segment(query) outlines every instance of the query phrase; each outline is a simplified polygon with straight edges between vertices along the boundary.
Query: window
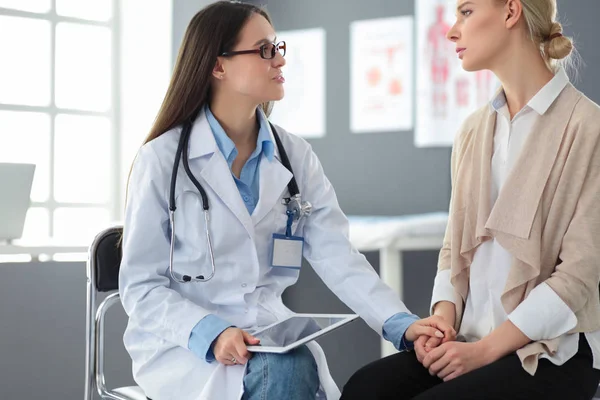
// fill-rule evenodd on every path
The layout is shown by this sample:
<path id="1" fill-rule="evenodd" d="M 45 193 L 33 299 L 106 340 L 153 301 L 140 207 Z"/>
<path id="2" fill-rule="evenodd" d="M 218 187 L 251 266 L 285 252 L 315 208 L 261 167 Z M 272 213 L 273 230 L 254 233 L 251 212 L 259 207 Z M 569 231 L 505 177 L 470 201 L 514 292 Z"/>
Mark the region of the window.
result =
<path id="1" fill-rule="evenodd" d="M 121 217 L 121 141 L 118 135 L 119 119 L 119 12 L 116 0 L 0 0 L 0 52 L 9 62 L 0 62 L 0 162 L 29 162 L 37 164 L 31 196 L 31 207 L 28 213 L 22 242 L 53 242 L 88 245 L 96 232 Z"/>

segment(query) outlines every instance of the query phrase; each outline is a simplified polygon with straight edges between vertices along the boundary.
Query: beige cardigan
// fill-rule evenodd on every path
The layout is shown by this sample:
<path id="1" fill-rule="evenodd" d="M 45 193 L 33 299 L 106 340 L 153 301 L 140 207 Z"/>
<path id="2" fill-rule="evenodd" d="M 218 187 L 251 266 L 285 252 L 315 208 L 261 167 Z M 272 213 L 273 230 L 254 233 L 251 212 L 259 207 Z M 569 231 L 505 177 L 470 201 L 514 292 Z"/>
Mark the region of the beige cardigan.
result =
<path id="1" fill-rule="evenodd" d="M 469 117 L 463 125 L 453 147 L 451 173 L 453 186 L 450 207 L 450 217 L 439 259 L 438 271 L 450 269 L 456 297 L 456 330 L 460 327 L 465 301 L 468 295 L 470 266 L 477 247 L 485 241 L 494 238 L 513 256 L 511 268 L 501 299 L 506 313 L 512 312 L 539 283 L 546 282 L 574 312 L 579 323 L 571 332 L 590 332 L 600 329 L 600 301 L 599 297 L 600 261 L 600 108 L 569 83 L 545 114 L 541 116 L 531 132 L 493 207 L 490 203 L 491 165 L 496 115 L 488 104 Z M 517 351 L 524 369 L 533 375 L 537 367 L 538 355 L 544 352 L 553 353 L 557 350 L 558 338 L 531 343 Z"/>

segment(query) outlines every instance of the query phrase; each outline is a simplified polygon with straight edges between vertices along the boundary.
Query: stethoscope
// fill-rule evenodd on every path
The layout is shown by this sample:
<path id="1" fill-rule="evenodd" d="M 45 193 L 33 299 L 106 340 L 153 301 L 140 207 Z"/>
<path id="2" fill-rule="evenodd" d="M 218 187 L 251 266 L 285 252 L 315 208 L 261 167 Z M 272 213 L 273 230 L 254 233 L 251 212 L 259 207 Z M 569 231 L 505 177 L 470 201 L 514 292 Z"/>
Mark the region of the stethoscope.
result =
<path id="1" fill-rule="evenodd" d="M 171 237 L 169 261 L 169 271 L 172 279 L 179 283 L 198 282 L 206 282 L 212 279 L 215 274 L 215 265 L 213 248 L 209 228 L 209 205 L 208 198 L 205 191 L 191 171 L 189 165 L 188 146 L 192 128 L 192 120 L 188 119 L 184 124 L 175 157 L 170 186 L 169 207 L 169 216 L 171 233 Z M 183 154 L 183 165 L 187 175 L 199 192 L 202 200 L 202 205 L 204 214 L 205 230 L 211 265 L 211 272 L 209 276 L 199 275 L 195 277 L 183 274 L 182 278 L 177 277 L 173 268 L 173 260 L 175 244 L 175 189 L 179 164 Z M 292 220 L 297 220 L 304 216 L 309 216 L 312 210 L 312 205 L 306 201 L 302 201 L 289 159 L 274 126 L 269 122 L 278 150 L 282 164 L 292 173 L 292 177 L 287 186 L 291 197 L 283 199 L 284 204 L 287 205 L 288 227 L 286 233 L 289 237 L 289 228 Z"/>

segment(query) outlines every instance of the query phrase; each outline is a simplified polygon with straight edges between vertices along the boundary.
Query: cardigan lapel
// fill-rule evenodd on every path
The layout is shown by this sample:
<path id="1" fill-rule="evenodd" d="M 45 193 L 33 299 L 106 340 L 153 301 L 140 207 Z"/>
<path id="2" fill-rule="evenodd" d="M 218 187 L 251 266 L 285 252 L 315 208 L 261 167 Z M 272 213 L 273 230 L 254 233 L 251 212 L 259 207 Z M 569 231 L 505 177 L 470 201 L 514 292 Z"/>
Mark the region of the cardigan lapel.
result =
<path id="1" fill-rule="evenodd" d="M 557 157 L 568 124 L 577 102 L 582 95 L 569 84 L 561 93 L 553 105 L 538 120 L 532 129 L 517 160 L 504 185 L 508 190 L 501 190 L 485 227 L 493 232 L 503 232 L 521 239 L 529 239 L 534 219 L 539 207 L 543 192 Z"/>
<path id="2" fill-rule="evenodd" d="M 474 249 L 491 237 L 485 228 L 485 222 L 489 217 L 491 206 L 490 194 L 491 180 L 491 161 L 493 149 L 493 141 L 495 126 L 495 113 L 487 109 L 480 122 L 472 134 L 472 139 L 463 161 L 465 164 L 460 168 L 470 172 L 466 175 L 467 181 L 458 184 L 465 189 L 461 194 L 462 207 L 465 211 L 464 222 L 464 230 L 461 242 L 460 254 L 468 260 L 468 266 L 472 262 Z"/>
<path id="3" fill-rule="evenodd" d="M 454 184 L 451 212 L 451 220 L 460 225 L 462 229 L 453 230 L 452 242 L 460 243 L 459 254 L 454 255 L 451 267 L 451 282 L 464 302 L 466 300 L 469 288 L 469 270 L 476 248 L 491 237 L 485 230 L 484 224 L 490 213 L 491 156 L 493 149 L 493 137 L 495 126 L 495 115 L 488 109 L 483 109 L 479 120 L 464 137 L 464 141 L 459 150 L 463 152 L 456 176 L 457 180 Z M 459 314 L 463 311 L 459 310 Z"/>
<path id="4" fill-rule="evenodd" d="M 521 301 L 527 290 L 527 283 L 535 285 L 535 278 L 541 273 L 541 238 L 543 227 L 543 219 L 539 209 L 543 194 L 553 169 L 575 106 L 581 95 L 572 85 L 568 85 L 547 112 L 543 114 L 533 128 L 520 154 L 501 191 L 485 226 L 497 240 L 514 258 L 502 296 L 502 301 L 506 310 L 513 310 Z"/>

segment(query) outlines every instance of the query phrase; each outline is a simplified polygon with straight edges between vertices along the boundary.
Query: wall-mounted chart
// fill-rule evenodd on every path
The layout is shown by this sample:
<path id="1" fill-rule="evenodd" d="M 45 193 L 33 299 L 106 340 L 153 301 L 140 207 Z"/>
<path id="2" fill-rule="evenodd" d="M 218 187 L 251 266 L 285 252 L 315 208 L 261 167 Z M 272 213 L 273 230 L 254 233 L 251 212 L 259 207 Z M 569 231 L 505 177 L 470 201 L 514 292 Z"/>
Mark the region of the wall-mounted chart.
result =
<path id="1" fill-rule="evenodd" d="M 403 16 L 390 18 L 356 21 L 351 24 L 350 31 L 351 48 L 350 67 L 351 75 L 350 126 L 352 133 L 369 133 L 385 131 L 409 130 L 413 128 L 413 16 Z"/>
<path id="2" fill-rule="evenodd" d="M 462 123 L 470 114 L 490 100 L 499 84 L 493 73 L 489 71 L 468 72 L 463 69 L 456 53 L 456 45 L 446 37 L 455 20 L 455 3 L 447 0 L 415 0 L 417 43 L 417 78 L 416 101 L 417 105 L 415 135 L 415 145 L 419 147 L 440 146 L 451 146 L 455 136 Z"/>

